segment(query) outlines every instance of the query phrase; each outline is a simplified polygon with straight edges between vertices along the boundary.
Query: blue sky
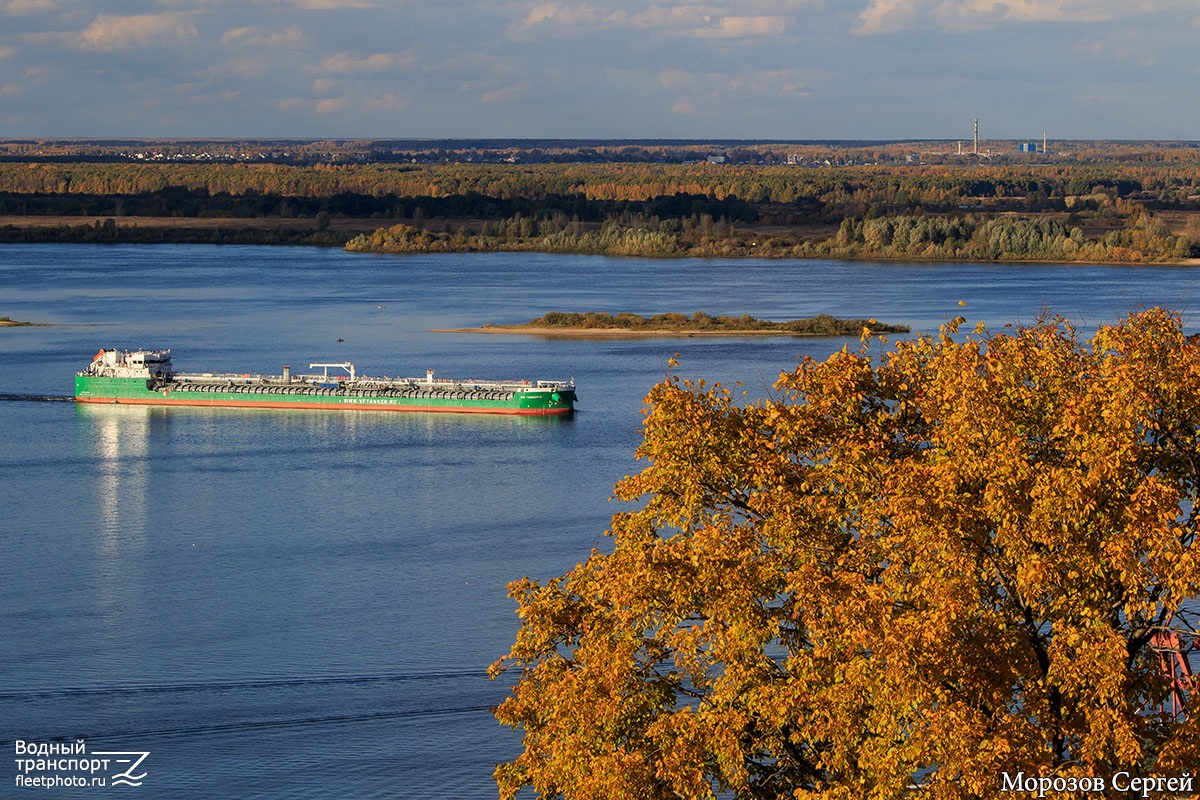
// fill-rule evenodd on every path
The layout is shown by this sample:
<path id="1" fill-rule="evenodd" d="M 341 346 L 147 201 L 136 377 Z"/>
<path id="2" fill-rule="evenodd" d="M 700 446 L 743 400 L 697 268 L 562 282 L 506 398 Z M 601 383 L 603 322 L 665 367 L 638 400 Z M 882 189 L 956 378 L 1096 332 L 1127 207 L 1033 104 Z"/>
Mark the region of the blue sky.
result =
<path id="1" fill-rule="evenodd" d="M 980 117 L 981 138 L 1040 139 L 1044 128 L 1051 139 L 1200 139 L 1200 0 L 758 0 L 640 3 L 612 0 L 135 0 L 95 3 L 66 0 L 0 0 L 0 137 L 455 137 L 852 139 L 970 138 L 972 118 Z"/>

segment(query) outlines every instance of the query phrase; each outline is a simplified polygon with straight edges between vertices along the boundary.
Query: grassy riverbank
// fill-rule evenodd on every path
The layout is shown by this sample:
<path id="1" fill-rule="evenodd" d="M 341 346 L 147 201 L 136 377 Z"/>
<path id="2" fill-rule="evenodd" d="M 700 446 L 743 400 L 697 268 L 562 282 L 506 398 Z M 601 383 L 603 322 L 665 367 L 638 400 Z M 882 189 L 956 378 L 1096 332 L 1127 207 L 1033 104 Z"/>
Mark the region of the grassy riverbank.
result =
<path id="1" fill-rule="evenodd" d="M 590 227 L 558 215 L 547 219 L 523 217 L 475 226 L 463 225 L 453 230 L 434 230 L 399 224 L 354 237 L 346 246 L 349 251 L 390 253 L 515 251 L 619 256 L 668 257 L 848 258 L 852 259 L 1010 262 L 1177 263 L 1199 256 L 1200 225 L 1190 221 L 1187 231 L 1177 233 L 1162 219 L 1140 212 L 1121 225 L 1089 226 L 1076 215 L 895 215 L 861 219 L 845 218 L 838 226 L 822 225 L 789 227 L 679 220 L 627 216 Z"/>
<path id="2" fill-rule="evenodd" d="M 1141 213 L 1103 225 L 1069 214 L 1021 215 L 903 215 L 845 219 L 839 224 L 766 224 L 626 215 L 599 223 L 585 223 L 558 215 L 545 218 L 518 216 L 505 220 L 426 220 L 417 225 L 402 223 L 372 230 L 369 219 L 306 220 L 300 219 L 143 217 L 107 218 L 39 217 L 0 217 L 0 242 L 49 243 L 197 243 L 343 247 L 352 252 L 408 253 L 531 252 L 663 258 L 741 258 L 966 261 L 978 262 L 1195 263 L 1200 254 L 1200 218 L 1179 218 Z"/>

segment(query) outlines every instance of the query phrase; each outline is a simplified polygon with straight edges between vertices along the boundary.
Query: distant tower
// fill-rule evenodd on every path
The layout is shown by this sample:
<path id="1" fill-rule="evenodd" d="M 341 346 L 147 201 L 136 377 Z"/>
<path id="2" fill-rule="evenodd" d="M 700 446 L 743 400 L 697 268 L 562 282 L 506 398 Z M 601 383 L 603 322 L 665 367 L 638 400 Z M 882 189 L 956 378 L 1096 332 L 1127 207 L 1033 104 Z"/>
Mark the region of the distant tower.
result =
<path id="1" fill-rule="evenodd" d="M 974 145 L 973 154 L 978 155 L 978 118 L 974 118 Z"/>
<path id="2" fill-rule="evenodd" d="M 1045 128 L 1043 134 L 1043 144 L 1042 153 L 1045 154 L 1047 153 L 1047 136 Z"/>

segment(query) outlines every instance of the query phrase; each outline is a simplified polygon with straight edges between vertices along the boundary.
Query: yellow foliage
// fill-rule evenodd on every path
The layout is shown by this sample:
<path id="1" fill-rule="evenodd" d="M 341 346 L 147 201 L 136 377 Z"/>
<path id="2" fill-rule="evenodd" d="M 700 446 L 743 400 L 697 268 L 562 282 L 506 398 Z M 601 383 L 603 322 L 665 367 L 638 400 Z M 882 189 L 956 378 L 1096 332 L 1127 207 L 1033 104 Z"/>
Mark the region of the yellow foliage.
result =
<path id="1" fill-rule="evenodd" d="M 639 455 L 649 466 L 616 486 L 617 497 L 640 504 L 612 518 L 613 547 L 544 586 L 525 579 L 510 586 L 523 624 L 511 651 L 492 670 L 520 669 L 514 693 L 496 711 L 501 722 L 524 730 L 524 753 L 495 773 L 505 799 L 529 785 L 543 796 L 580 800 L 619 798 L 783 797 L 968 798 L 998 795 L 1002 773 L 1088 778 L 1125 770 L 1142 774 L 1200 763 L 1196 721 L 1176 721 L 1159 711 L 1168 691 L 1149 637 L 1171 626 L 1190 636 L 1181 605 L 1200 591 L 1200 568 L 1194 548 L 1200 467 L 1200 345 L 1182 334 L 1179 320 L 1156 308 L 1099 330 L 1088 343 L 1064 320 L 959 338 L 957 320 L 937 335 L 898 342 L 873 356 L 870 343 L 781 375 L 773 399 L 740 406 L 724 387 L 670 377 L 651 391 Z"/>

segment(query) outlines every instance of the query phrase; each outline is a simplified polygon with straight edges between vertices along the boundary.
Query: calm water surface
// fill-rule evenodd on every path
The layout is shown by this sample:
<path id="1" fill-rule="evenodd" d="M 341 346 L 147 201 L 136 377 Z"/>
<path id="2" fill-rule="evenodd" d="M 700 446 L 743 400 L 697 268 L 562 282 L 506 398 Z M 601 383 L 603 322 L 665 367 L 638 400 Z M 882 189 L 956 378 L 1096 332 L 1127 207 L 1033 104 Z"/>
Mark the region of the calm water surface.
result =
<path id="1" fill-rule="evenodd" d="M 517 625 L 504 585 L 515 577 L 560 575 L 603 543 L 613 482 L 634 469 L 641 400 L 678 351 L 682 373 L 764 389 L 801 354 L 825 357 L 848 340 L 684 339 L 585 341 L 432 333 L 429 329 L 523 322 L 551 310 L 726 313 L 780 319 L 811 315 L 873 316 L 928 332 L 956 314 L 995 326 L 1051 310 L 1088 326 L 1155 303 L 1187 311 L 1197 298 L 1199 272 L 1177 268 L 861 264 L 849 262 L 671 261 L 516 255 L 378 257 L 322 250 L 244 247 L 1 245 L 0 315 L 53 325 L 0 330 L 0 393 L 68 395 L 73 376 L 99 347 L 171 347 L 179 370 L 275 373 L 317 361 L 353 361 L 363 374 L 420 375 L 429 367 L 444 377 L 577 379 L 580 411 L 568 421 L 377 413 L 77 407 L 67 402 L 4 401 L 0 415 L 0 752 L 13 754 L 14 741 L 86 740 L 88 750 L 149 751 L 140 797 L 203 798 L 493 798 L 491 769 L 519 752 L 519 735 L 498 726 L 488 711 L 508 690 L 483 672 L 508 647 Z M 13 788 L 13 766 L 0 769 L 0 797 L 97 797 L 101 790 Z"/>

